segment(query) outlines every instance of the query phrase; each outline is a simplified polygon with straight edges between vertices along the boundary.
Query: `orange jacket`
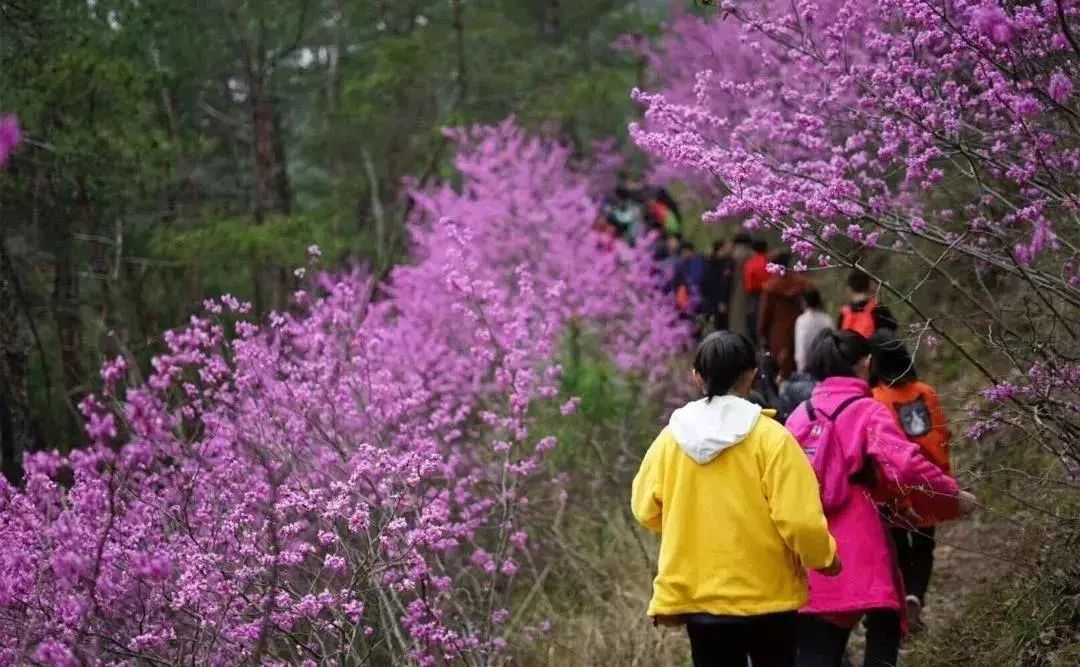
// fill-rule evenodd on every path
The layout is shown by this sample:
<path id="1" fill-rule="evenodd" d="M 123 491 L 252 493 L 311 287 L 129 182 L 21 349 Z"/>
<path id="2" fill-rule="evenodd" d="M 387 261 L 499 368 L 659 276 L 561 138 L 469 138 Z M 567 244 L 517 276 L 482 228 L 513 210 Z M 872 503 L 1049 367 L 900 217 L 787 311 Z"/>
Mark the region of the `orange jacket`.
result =
<path id="1" fill-rule="evenodd" d="M 893 414 L 902 430 L 909 439 L 919 445 L 924 456 L 947 474 L 952 475 L 950 457 L 948 448 L 951 435 L 937 395 L 933 388 L 919 380 L 895 386 L 879 386 L 872 389 L 874 398 L 888 407 Z M 932 517 L 919 517 L 918 524 L 923 527 L 940 523 Z"/>
<path id="2" fill-rule="evenodd" d="M 766 253 L 757 253 L 746 261 L 743 267 L 743 284 L 745 292 L 752 295 L 760 294 L 764 287 L 773 277 L 767 270 L 768 262 L 768 257 Z"/>

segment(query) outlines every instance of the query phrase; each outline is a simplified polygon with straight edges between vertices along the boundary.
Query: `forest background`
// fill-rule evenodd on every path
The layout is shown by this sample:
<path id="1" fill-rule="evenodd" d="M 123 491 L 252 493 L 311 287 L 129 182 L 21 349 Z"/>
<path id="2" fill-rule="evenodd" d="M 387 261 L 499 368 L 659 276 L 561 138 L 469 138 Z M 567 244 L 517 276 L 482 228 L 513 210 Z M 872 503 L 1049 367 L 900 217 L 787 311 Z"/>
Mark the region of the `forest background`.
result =
<path id="1" fill-rule="evenodd" d="M 626 138 L 626 126 L 637 112 L 628 92 L 647 78 L 644 57 L 612 48 L 623 33 L 655 34 L 669 7 L 663 1 L 537 1 L 357 2 L 327 0 L 186 3 L 106 1 L 6 2 L 0 8 L 0 103 L 16 111 L 28 138 L 0 187 L 6 270 L 18 275 L 17 290 L 3 305 L 2 326 L 32 322 L 28 369 L 36 447 L 69 447 L 81 438 L 77 402 L 92 389 L 102 360 L 123 353 L 147 362 L 162 331 L 179 325 L 205 297 L 226 293 L 251 302 L 259 313 L 284 306 L 297 281 L 290 274 L 312 242 L 321 246 L 329 266 L 369 263 L 380 276 L 407 254 L 408 187 L 454 177 L 452 145 L 443 128 L 515 118 L 520 125 L 565 139 L 586 157 L 597 140 L 607 149 Z"/>

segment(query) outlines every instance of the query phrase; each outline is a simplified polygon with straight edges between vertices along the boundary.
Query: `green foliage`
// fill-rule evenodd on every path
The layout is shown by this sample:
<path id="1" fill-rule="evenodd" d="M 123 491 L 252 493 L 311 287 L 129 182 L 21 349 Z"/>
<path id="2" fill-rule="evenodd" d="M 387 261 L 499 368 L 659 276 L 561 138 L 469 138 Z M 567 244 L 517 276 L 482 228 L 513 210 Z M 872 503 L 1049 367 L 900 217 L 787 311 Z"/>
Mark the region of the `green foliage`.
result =
<path id="1" fill-rule="evenodd" d="M 325 255 L 332 258 L 342 254 L 349 248 L 345 239 L 331 234 L 323 219 L 317 216 L 298 214 L 273 218 L 259 225 L 250 225 L 245 219 L 227 219 L 203 222 L 185 227 L 164 227 L 156 231 L 151 247 L 160 255 L 188 265 L 206 267 L 226 267 L 237 262 L 247 262 L 252 256 L 281 267 L 298 267 L 306 264 L 306 249 L 312 244 L 318 245 Z"/>
<path id="2" fill-rule="evenodd" d="M 73 404 L 98 381 L 94 370 L 102 358 L 123 353 L 144 361 L 155 350 L 161 330 L 177 325 L 206 296 L 225 291 L 256 302 L 263 310 L 280 306 L 309 244 L 320 244 L 329 262 L 369 259 L 381 272 L 407 252 L 405 179 L 451 178 L 450 151 L 440 131 L 446 126 L 500 120 L 513 113 L 526 125 L 544 125 L 585 146 L 594 138 L 624 135 L 627 121 L 638 113 L 627 94 L 642 72 L 634 56 L 613 50 L 612 43 L 622 32 L 653 33 L 668 8 L 662 2 L 513 0 L 354 3 L 337 0 L 216 0 L 194 3 L 116 0 L 14 0 L 0 4 L 0 112 L 17 112 L 29 138 L 0 179 L 0 235 L 26 288 L 22 316 L 33 321 L 41 343 L 30 348 L 28 387 L 44 444 L 79 440 Z M 625 393 L 607 369 L 600 366 L 580 371 L 583 390 L 602 402 L 587 401 L 583 410 L 605 420 Z M 274 202 L 258 226 L 255 166 L 258 105 L 270 115 L 268 163 Z"/>
<path id="3" fill-rule="evenodd" d="M 561 403 L 575 397 L 581 400 L 573 414 L 563 416 L 553 409 L 546 415 L 539 415 L 544 431 L 558 437 L 558 446 L 547 459 L 554 470 L 588 467 L 596 469 L 598 480 L 610 481 L 620 457 L 636 456 L 648 446 L 660 421 L 663 404 L 654 397 L 649 397 L 640 381 L 619 371 L 603 351 L 595 338 L 576 327 L 571 329 L 559 358 L 562 369 Z"/>

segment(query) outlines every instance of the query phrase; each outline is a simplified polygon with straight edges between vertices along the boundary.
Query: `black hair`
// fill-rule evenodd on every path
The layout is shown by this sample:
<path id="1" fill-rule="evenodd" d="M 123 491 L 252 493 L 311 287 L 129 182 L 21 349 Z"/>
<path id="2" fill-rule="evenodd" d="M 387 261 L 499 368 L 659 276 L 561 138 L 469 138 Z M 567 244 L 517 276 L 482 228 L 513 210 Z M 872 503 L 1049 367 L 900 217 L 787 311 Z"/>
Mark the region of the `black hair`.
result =
<path id="1" fill-rule="evenodd" d="M 705 383 L 707 400 L 728 394 L 742 374 L 757 368 L 757 360 L 754 346 L 745 336 L 726 330 L 710 333 L 698 346 L 693 363 L 693 368 Z"/>
<path id="2" fill-rule="evenodd" d="M 852 292 L 861 293 L 869 292 L 871 285 L 871 277 L 861 270 L 855 269 L 848 275 L 847 282 L 848 287 Z"/>
<path id="3" fill-rule="evenodd" d="M 871 377 L 873 384 L 883 384 L 887 386 L 903 385 L 918 380 L 918 376 L 914 360 L 903 341 L 892 331 L 881 329 L 874 333 L 870 340 L 872 348 Z"/>
<path id="4" fill-rule="evenodd" d="M 777 253 L 771 262 L 786 268 L 790 267 L 792 257 L 791 253 L 785 250 Z"/>
<path id="5" fill-rule="evenodd" d="M 737 245 L 752 245 L 752 237 L 748 232 L 744 231 L 739 231 L 734 235 L 733 243 Z"/>
<path id="6" fill-rule="evenodd" d="M 806 308 L 817 310 L 823 310 L 823 302 L 820 292 L 814 287 L 807 287 L 802 294 L 802 298 Z"/>
<path id="7" fill-rule="evenodd" d="M 807 356 L 806 371 L 820 381 L 835 376 L 856 377 L 856 367 L 859 361 L 871 355 L 872 349 L 868 340 L 857 332 L 824 330 L 820 333 L 811 344 Z"/>
<path id="8" fill-rule="evenodd" d="M 715 254 L 722 250 L 727 242 L 722 239 L 720 240 L 715 240 L 712 245 L 712 252 Z"/>
<path id="9" fill-rule="evenodd" d="M 768 244 L 766 240 L 760 239 L 756 239 L 751 242 L 751 247 L 755 252 L 760 253 L 766 252 L 768 249 Z"/>
<path id="10" fill-rule="evenodd" d="M 683 240 L 680 245 L 680 251 L 686 251 L 688 250 L 692 252 L 696 252 L 695 245 L 691 242 Z"/>

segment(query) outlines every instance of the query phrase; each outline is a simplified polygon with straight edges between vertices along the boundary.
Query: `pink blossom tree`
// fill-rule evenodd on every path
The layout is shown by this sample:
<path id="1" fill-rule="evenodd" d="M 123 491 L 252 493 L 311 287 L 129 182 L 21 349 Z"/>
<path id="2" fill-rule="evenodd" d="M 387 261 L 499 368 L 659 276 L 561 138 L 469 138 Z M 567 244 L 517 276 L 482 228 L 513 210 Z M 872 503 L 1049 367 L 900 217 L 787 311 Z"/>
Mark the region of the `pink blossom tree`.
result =
<path id="1" fill-rule="evenodd" d="M 486 664 L 507 650 L 508 638 L 524 629 L 527 595 L 545 561 L 559 557 L 537 547 L 563 490 L 544 461 L 556 440 L 537 428 L 537 407 L 560 399 L 557 347 L 571 325 L 588 328 L 621 356 L 625 371 L 648 374 L 686 342 L 670 308 L 659 300 L 631 250 L 606 250 L 589 232 L 595 213 L 582 175 L 569 169 L 567 148 L 525 134 L 509 123 L 457 133 L 462 188 L 440 186 L 414 193 L 419 205 L 412 224 L 416 261 L 396 269 L 386 285 L 375 285 L 363 272 L 310 274 L 290 313 L 274 313 L 263 323 L 246 320 L 249 307 L 228 296 L 212 301 L 183 328 L 169 333 L 146 378 L 123 357 L 101 368 L 102 391 L 81 404 L 92 446 L 65 456 L 47 452 L 28 457 L 22 487 L 0 482 L 0 662 L 63 665 L 110 663 L 300 664 L 393 662 Z"/>
<path id="2" fill-rule="evenodd" d="M 972 436 L 1009 423 L 1074 465 L 1080 461 L 1080 432 L 1076 428 L 1080 372 L 1075 356 L 1080 300 L 1078 205 L 1080 201 L 1080 121 L 1074 88 L 1080 75 L 1079 4 L 1076 0 L 1045 0 L 1035 3 L 959 0 L 740 2 L 728 0 L 708 18 L 681 16 L 670 24 L 655 55 L 663 79 L 659 91 L 634 93 L 646 108 L 644 121 L 630 128 L 636 142 L 675 169 L 690 170 L 718 195 L 708 220 L 739 220 L 749 227 L 775 228 L 802 259 L 796 268 L 842 266 L 863 268 L 881 283 L 882 298 L 907 305 L 916 344 L 947 340 L 982 378 L 987 401 L 973 412 Z M 927 285 L 947 286 L 947 294 L 928 292 Z"/>

